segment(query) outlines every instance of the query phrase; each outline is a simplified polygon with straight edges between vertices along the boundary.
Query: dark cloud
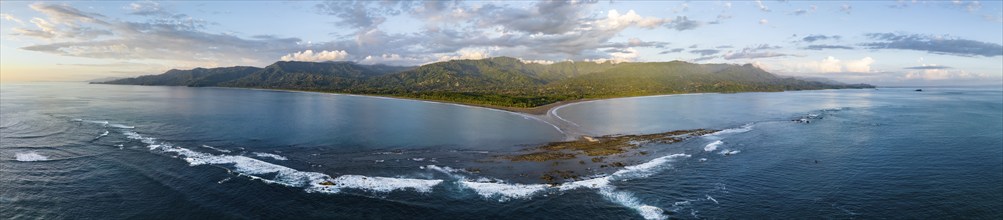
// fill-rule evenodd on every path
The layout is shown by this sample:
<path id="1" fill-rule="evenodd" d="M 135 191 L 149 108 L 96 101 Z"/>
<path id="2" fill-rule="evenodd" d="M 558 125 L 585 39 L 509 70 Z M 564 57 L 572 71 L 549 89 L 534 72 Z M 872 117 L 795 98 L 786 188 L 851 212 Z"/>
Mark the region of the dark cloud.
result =
<path id="1" fill-rule="evenodd" d="M 679 16 L 671 22 L 667 25 L 667 26 L 678 31 L 682 31 L 695 29 L 701 26 L 702 26 L 702 22 L 691 20 L 690 20 L 685 16 Z"/>
<path id="2" fill-rule="evenodd" d="M 720 50 L 708 49 L 705 49 L 701 50 L 692 50 L 688 52 L 695 54 L 698 54 L 702 56 L 707 56 L 716 54 L 721 52 Z"/>
<path id="3" fill-rule="evenodd" d="M 837 40 L 841 39 L 841 36 L 837 35 L 833 35 L 829 36 L 825 35 L 809 35 L 803 38 L 802 37 L 802 41 L 811 43 L 812 42 L 824 40 L 828 40 L 832 39 L 833 40 Z"/>
<path id="4" fill-rule="evenodd" d="M 55 42 L 26 46 L 20 49 L 67 56 L 125 60 L 157 59 L 162 60 L 192 61 L 206 63 L 249 64 L 258 64 L 272 61 L 283 54 L 303 47 L 298 45 L 299 39 L 293 38 L 267 37 L 248 39 L 226 34 L 210 33 L 200 30 L 208 23 L 182 14 L 167 15 L 144 22 L 102 21 L 103 15 L 84 12 L 66 5 L 33 4 L 32 9 L 44 13 L 47 17 L 37 19 L 40 29 L 27 31 L 45 32 L 52 36 L 32 36 L 50 39 Z M 97 39 L 77 36 L 88 32 L 101 33 L 102 38 Z M 43 21 L 54 21 L 51 23 L 43 23 Z"/>
<path id="5" fill-rule="evenodd" d="M 559 34 L 571 31 L 579 27 L 580 22 L 584 15 L 584 9 L 595 1 L 576 2 L 562 1 L 542 1 L 536 3 L 532 8 L 519 8 L 498 6 L 493 4 L 486 4 L 475 12 L 480 15 L 478 23 L 481 27 L 489 27 L 499 25 L 508 30 L 529 33 Z"/>
<path id="6" fill-rule="evenodd" d="M 947 69 L 951 69 L 951 67 L 945 66 L 931 66 L 923 65 L 925 66 L 920 66 L 906 67 L 903 69 L 920 70 L 936 70 Z"/>
<path id="7" fill-rule="evenodd" d="M 763 44 L 754 46 L 741 49 L 743 50 L 735 51 L 730 51 L 724 54 L 723 58 L 727 60 L 740 59 L 753 59 L 774 57 L 791 56 L 788 54 L 786 54 L 769 51 L 769 50 L 780 49 L 780 46 L 772 46 L 768 44 Z"/>
<path id="8" fill-rule="evenodd" d="M 1003 55 L 1003 45 L 992 43 L 949 37 L 950 36 L 937 36 L 913 34 L 879 33 L 867 33 L 865 36 L 878 42 L 865 43 L 861 44 L 869 49 L 895 49 L 924 51 L 936 54 L 944 54 L 962 56 L 976 56 L 993 57 Z"/>
<path id="9" fill-rule="evenodd" d="M 697 58 L 690 60 L 694 62 L 699 62 L 713 59 L 719 57 L 717 56 L 704 56 L 702 57 Z"/>
<path id="10" fill-rule="evenodd" d="M 663 51 L 658 54 L 662 54 L 677 53 L 684 51 L 686 49 L 682 48 L 673 48 L 675 49 L 667 50 Z"/>
<path id="11" fill-rule="evenodd" d="M 723 46 L 718 46 L 715 48 L 722 49 L 734 48 L 733 46 L 729 45 L 721 45 Z"/>
<path id="12" fill-rule="evenodd" d="M 815 50 L 834 49 L 855 49 L 854 47 L 838 45 L 810 45 L 801 49 L 811 50 Z"/>

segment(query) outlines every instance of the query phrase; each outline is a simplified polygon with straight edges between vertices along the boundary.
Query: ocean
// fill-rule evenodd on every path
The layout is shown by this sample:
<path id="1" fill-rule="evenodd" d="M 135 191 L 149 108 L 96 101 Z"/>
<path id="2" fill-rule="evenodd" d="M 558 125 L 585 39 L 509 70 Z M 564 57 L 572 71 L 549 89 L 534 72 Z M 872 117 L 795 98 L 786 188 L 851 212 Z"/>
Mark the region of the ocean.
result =
<path id="1" fill-rule="evenodd" d="M 556 127 L 528 115 L 443 103 L 361 96 L 241 89 L 101 85 L 79 83 L 5 83 L 0 86 L 0 219 L 232 219 L 317 219 L 474 219 L 493 218 L 516 219 L 721 219 L 883 218 L 904 219 L 932 218 L 1003 219 L 1003 88 L 990 88 L 893 88 L 722 94 L 694 94 L 625 98 L 575 103 L 555 109 L 556 117 L 591 135 L 641 134 L 700 128 L 722 131 L 671 144 L 646 144 L 640 148 L 646 154 L 616 156 L 626 166 L 601 168 L 592 163 L 568 164 L 498 161 L 498 155 L 518 153 L 530 147 L 566 138 Z M 566 166 L 588 166 L 581 179 L 548 185 L 520 173 Z"/>

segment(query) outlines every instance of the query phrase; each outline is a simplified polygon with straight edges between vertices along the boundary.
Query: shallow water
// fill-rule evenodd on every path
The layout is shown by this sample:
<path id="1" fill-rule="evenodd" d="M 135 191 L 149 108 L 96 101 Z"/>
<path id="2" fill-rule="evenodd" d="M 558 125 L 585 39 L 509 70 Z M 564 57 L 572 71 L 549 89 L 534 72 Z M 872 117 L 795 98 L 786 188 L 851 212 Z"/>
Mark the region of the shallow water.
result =
<path id="1" fill-rule="evenodd" d="M 90 85 L 74 82 L 0 85 L 0 218 L 555 218 L 559 219 L 606 218 L 996 218 L 1003 216 L 1003 93 L 998 89 L 926 89 L 925 93 L 904 89 L 805 91 L 796 92 L 682 95 L 605 100 L 569 105 L 555 111 L 564 119 L 594 134 L 635 134 L 699 128 L 721 129 L 725 131 L 675 144 L 643 146 L 651 155 L 620 158 L 632 166 L 596 171 L 586 180 L 550 186 L 500 174 L 510 170 L 552 169 L 548 164 L 483 162 L 490 155 L 516 152 L 528 146 L 563 139 L 563 135 L 551 126 L 521 115 L 484 109 L 406 100 L 324 94 L 209 88 Z M 791 122 L 809 115 L 811 123 Z M 462 170 L 471 167 L 483 168 L 483 173 Z"/>

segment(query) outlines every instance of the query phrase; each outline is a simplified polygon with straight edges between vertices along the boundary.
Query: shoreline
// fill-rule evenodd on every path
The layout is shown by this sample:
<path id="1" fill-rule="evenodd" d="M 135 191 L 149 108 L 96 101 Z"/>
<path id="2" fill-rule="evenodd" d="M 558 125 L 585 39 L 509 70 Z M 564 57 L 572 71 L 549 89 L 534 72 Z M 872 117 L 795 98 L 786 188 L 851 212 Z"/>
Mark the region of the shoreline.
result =
<path id="1" fill-rule="evenodd" d="M 565 107 L 578 104 L 607 100 L 662 97 L 670 96 L 693 95 L 716 94 L 723 94 L 721 93 L 686 93 L 639 96 L 582 99 L 561 101 L 531 108 L 523 108 L 476 104 L 414 98 L 366 94 L 359 94 L 317 91 L 286 89 L 258 88 L 238 87 L 226 87 L 211 86 L 198 88 L 230 89 L 251 90 L 282 92 L 290 92 L 337 95 L 413 101 L 457 106 L 471 108 L 477 108 L 508 113 L 517 115 L 529 120 L 536 120 L 551 126 L 560 133 L 564 135 L 564 141 L 573 141 L 582 139 L 586 137 L 595 137 L 609 134 L 597 134 L 588 131 L 577 124 L 558 115 L 557 111 Z M 159 85 L 133 85 L 136 86 L 161 86 Z M 103 84 L 106 85 L 129 85 L 127 84 Z"/>

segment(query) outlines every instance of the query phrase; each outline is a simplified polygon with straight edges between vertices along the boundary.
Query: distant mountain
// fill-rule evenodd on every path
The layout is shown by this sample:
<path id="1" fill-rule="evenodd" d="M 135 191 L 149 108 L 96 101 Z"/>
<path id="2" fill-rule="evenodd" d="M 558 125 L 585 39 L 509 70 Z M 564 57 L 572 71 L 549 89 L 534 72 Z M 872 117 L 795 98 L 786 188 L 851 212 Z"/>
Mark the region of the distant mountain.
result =
<path id="1" fill-rule="evenodd" d="M 510 107 L 533 107 L 560 101 L 588 98 L 603 98 L 681 93 L 771 91 L 852 88 L 873 88 L 873 86 L 861 84 L 853 85 L 816 80 L 780 77 L 751 65 L 711 64 L 694 64 L 680 61 L 662 62 L 628 63 L 562 62 L 551 64 L 526 63 L 511 57 L 498 57 L 478 60 L 456 60 L 429 64 L 417 67 L 403 67 L 380 65 L 364 65 L 351 62 L 278 62 L 263 68 L 250 67 L 200 68 L 189 70 L 171 70 L 159 75 L 153 75 L 103 82 L 112 84 L 191 86 L 214 86 L 302 90 L 392 96 Z"/>
<path id="2" fill-rule="evenodd" d="M 87 80 L 83 82 L 95 83 L 106 82 L 116 80 L 123 79 L 126 77 L 104 77 L 102 78 Z"/>

